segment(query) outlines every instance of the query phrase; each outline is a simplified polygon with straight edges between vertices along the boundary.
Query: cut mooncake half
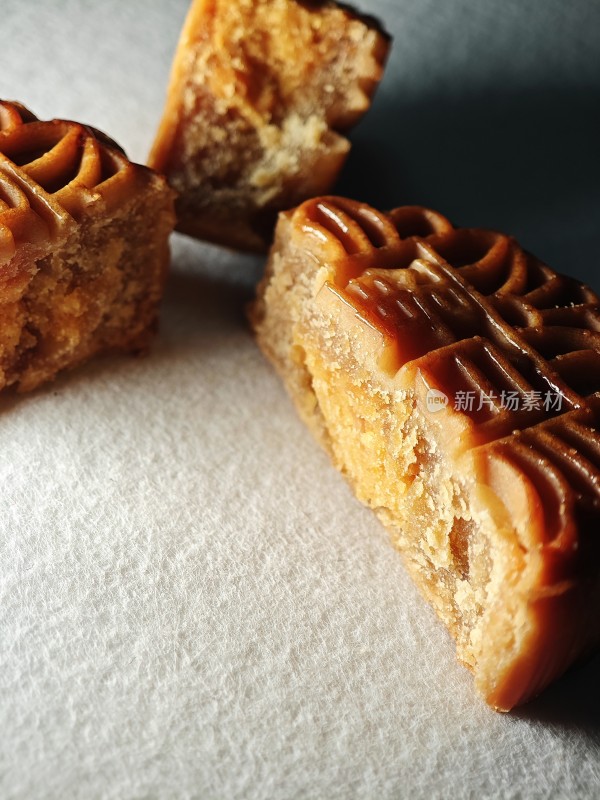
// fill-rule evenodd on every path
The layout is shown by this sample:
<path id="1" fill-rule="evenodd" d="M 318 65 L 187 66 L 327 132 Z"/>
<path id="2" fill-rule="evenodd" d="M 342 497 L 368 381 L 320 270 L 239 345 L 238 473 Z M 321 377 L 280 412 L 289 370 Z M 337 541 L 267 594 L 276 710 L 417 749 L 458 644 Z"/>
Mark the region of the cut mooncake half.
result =
<path id="1" fill-rule="evenodd" d="M 477 688 L 492 706 L 505 711 L 531 698 L 600 644 L 600 312 L 598 297 L 579 281 L 555 273 L 508 237 L 492 231 L 454 228 L 443 216 L 424 208 L 403 207 L 386 214 L 345 198 L 317 198 L 281 215 L 271 256 L 252 314 L 259 344 L 281 375 L 302 416 L 365 503 L 373 508 L 387 527 L 416 583 L 456 639 L 458 657 L 473 671 Z"/>
<path id="2" fill-rule="evenodd" d="M 243 250 L 265 251 L 271 243 L 277 212 L 330 189 L 351 147 L 344 134 L 369 109 L 370 99 L 381 78 L 390 41 L 377 22 L 336 3 L 304 0 L 193 0 L 176 53 L 165 111 L 149 161 L 151 166 L 165 173 L 180 195 L 177 202 L 178 231 Z"/>
<path id="3" fill-rule="evenodd" d="M 30 390 L 51 379 L 62 369 L 74 367 L 100 351 L 140 351 L 146 348 L 154 330 L 169 259 L 168 238 L 174 224 L 174 193 L 163 177 L 145 167 L 131 163 L 116 144 L 96 130 L 74 122 L 58 120 L 40 121 L 20 104 L 0 101 L 0 389 L 13 385 L 20 391 Z"/>

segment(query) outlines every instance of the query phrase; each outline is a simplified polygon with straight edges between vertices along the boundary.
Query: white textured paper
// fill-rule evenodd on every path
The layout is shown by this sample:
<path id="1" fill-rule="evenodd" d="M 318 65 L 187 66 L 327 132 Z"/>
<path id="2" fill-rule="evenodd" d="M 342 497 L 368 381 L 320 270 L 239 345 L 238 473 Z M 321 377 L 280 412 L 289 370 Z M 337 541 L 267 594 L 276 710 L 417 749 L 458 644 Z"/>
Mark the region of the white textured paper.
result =
<path id="1" fill-rule="evenodd" d="M 161 332 L 150 357 L 102 359 L 29 396 L 0 400 L 0 796 L 3 800 L 171 798 L 288 800 L 292 798 L 585 798 L 600 793 L 600 662 L 575 671 L 539 700 L 513 715 L 497 715 L 475 696 L 469 674 L 455 662 L 453 643 L 416 592 L 378 522 L 362 507 L 301 426 L 277 379 L 253 343 L 242 314 L 262 264 L 177 237 Z M 369 5 L 396 35 L 395 53 L 372 114 L 359 128 L 343 188 L 376 203 L 424 202 L 438 207 L 461 224 L 505 227 L 556 266 L 600 284 L 593 267 L 600 247 L 597 108 L 600 85 L 597 2 L 551 0 L 382 0 Z M 22 100 L 41 116 L 74 117 L 108 131 L 137 159 L 144 160 L 160 115 L 170 59 L 186 9 L 185 0 L 53 0 L 3 0 L 0 4 L 0 96 Z"/>

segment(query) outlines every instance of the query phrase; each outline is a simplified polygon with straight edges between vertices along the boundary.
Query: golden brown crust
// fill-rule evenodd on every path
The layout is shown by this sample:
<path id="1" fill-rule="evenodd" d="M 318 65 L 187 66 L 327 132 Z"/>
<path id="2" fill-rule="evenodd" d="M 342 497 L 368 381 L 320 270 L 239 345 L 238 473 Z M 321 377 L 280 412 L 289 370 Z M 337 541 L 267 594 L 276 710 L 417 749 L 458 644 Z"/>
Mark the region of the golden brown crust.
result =
<path id="1" fill-rule="evenodd" d="M 349 151 L 349 142 L 341 135 L 364 114 L 382 74 L 390 41 L 375 21 L 332 2 L 301 2 L 297 0 L 196 0 L 192 3 L 177 49 L 164 113 L 149 161 L 150 165 L 166 174 L 180 194 L 177 205 L 179 231 L 240 249 L 265 250 L 270 242 L 276 212 L 330 189 Z"/>
<path id="2" fill-rule="evenodd" d="M 600 310 L 598 297 L 585 285 L 556 273 L 522 249 L 512 238 L 491 231 L 456 229 L 440 214 L 421 208 L 399 208 L 387 215 L 362 204 L 337 197 L 311 200 L 281 218 L 270 263 L 252 314 L 260 345 L 281 373 L 304 418 L 353 484 L 360 498 L 376 509 L 403 553 L 412 576 L 457 640 L 458 656 L 474 671 L 478 688 L 492 705 L 504 710 L 530 698 L 600 642 L 600 575 L 596 532 L 600 519 Z"/>
<path id="3" fill-rule="evenodd" d="M 19 390 L 28 390 L 53 377 L 61 369 L 80 363 L 96 352 L 110 349 L 136 350 L 145 348 L 154 328 L 168 264 L 168 236 L 173 226 L 173 193 L 163 178 L 145 167 L 131 163 L 114 142 L 98 131 L 74 122 L 61 120 L 41 121 L 19 103 L 0 101 L 0 303 L 4 315 L 0 332 L 0 388 L 15 384 Z"/>

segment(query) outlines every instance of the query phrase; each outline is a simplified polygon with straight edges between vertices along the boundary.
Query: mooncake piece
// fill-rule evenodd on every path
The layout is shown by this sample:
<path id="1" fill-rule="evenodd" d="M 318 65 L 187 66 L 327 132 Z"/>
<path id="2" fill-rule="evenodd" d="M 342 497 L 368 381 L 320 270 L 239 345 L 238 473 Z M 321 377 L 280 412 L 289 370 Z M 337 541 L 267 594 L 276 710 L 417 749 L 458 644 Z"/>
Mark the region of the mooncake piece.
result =
<path id="1" fill-rule="evenodd" d="M 263 251 L 270 245 L 277 212 L 330 189 L 351 147 L 344 134 L 366 111 L 382 74 L 390 40 L 373 19 L 360 16 L 345 6 L 314 0 L 193 0 L 176 53 L 165 111 L 149 161 L 152 167 L 165 173 L 180 195 L 177 202 L 178 231 L 238 249 Z"/>
<path id="2" fill-rule="evenodd" d="M 18 391 L 28 391 L 51 379 L 62 369 L 73 367 L 100 351 L 140 351 L 146 348 L 154 330 L 169 258 L 168 237 L 174 225 L 174 193 L 164 178 L 146 167 L 131 163 L 120 148 L 105 135 L 81 124 L 62 120 L 40 121 L 20 104 L 0 101 L 0 389 L 14 385 Z"/>
<path id="3" fill-rule="evenodd" d="M 600 644 L 600 313 L 598 297 L 584 284 L 556 273 L 520 247 L 512 238 L 493 231 L 455 228 L 441 215 L 423 208 L 405 207 L 383 214 L 366 205 L 340 198 L 314 199 L 281 216 L 267 271 L 252 313 L 259 344 L 280 373 L 300 413 L 364 502 L 374 509 L 388 529 L 416 583 L 455 638 L 458 656 L 474 673 L 476 687 L 491 706 L 505 711 L 531 698 Z"/>

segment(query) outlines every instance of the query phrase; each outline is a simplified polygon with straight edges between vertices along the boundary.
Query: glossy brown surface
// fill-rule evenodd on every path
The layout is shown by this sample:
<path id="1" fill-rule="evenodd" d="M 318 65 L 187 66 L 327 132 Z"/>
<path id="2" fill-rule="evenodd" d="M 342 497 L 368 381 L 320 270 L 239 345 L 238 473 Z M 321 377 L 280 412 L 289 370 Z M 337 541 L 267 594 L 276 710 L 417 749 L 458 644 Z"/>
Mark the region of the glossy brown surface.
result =
<path id="1" fill-rule="evenodd" d="M 385 366 L 393 373 L 410 361 L 428 376 L 428 383 L 451 398 L 461 397 L 460 412 L 473 420 L 469 440 L 456 442 L 456 447 L 478 447 L 482 458 L 502 457 L 527 476 L 538 490 L 544 510 L 544 543 L 575 556 L 583 530 L 572 522 L 580 515 L 586 526 L 600 522 L 600 307 L 596 293 L 574 279 L 555 273 L 506 235 L 489 231 L 454 228 L 444 217 L 426 209 L 410 207 L 396 209 L 387 216 L 361 204 L 335 197 L 306 202 L 294 215 L 295 230 L 311 238 L 317 250 L 326 249 L 328 262 L 333 265 L 331 282 L 341 297 L 386 338 L 397 356 Z"/>
<path id="2" fill-rule="evenodd" d="M 16 383 L 20 391 L 33 388 L 64 368 L 80 363 L 96 351 L 116 349 L 144 349 L 154 328 L 168 262 L 168 236 L 173 226 L 173 194 L 163 178 L 145 167 L 131 163 L 120 148 L 104 134 L 80 123 L 62 120 L 41 121 L 19 103 L 0 101 L 0 305 L 3 313 L 0 328 L 0 388 Z"/>
<path id="3" fill-rule="evenodd" d="M 300 414 L 364 503 L 373 508 L 389 531 L 417 585 L 456 639 L 458 657 L 474 672 L 476 687 L 493 707 L 506 710 L 533 697 L 577 660 L 600 646 L 600 577 L 597 529 L 600 522 L 600 313 L 598 297 L 587 286 L 551 270 L 507 235 L 485 230 L 459 229 L 438 213 L 419 207 L 401 207 L 387 214 L 343 197 L 316 198 L 281 216 L 271 256 L 252 315 L 260 346 L 281 374 Z"/>
<path id="4" fill-rule="evenodd" d="M 15 240 L 33 242 L 42 237 L 54 237 L 61 226 L 68 224 L 69 218 L 80 219 L 94 201 L 101 199 L 108 213 L 131 195 L 151 175 L 145 167 L 131 163 L 116 144 L 102 133 L 76 122 L 60 120 L 40 121 L 27 109 L 19 103 L 0 101 L 0 257 L 11 251 Z"/>

